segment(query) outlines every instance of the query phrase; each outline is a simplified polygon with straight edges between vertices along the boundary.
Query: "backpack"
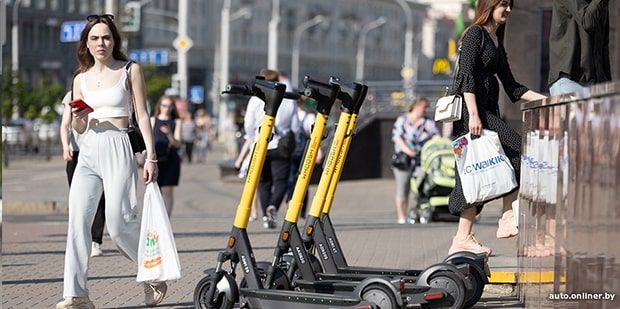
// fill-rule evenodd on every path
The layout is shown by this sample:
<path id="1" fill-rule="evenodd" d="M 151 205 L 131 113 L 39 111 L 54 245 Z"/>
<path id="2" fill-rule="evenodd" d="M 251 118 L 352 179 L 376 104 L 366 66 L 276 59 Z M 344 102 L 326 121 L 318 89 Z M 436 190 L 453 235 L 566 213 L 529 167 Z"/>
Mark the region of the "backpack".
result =
<path id="1" fill-rule="evenodd" d="M 292 154 L 292 158 L 296 159 L 300 159 L 303 157 L 306 147 L 307 144 L 310 137 L 309 133 L 305 130 L 304 126 L 304 122 L 308 114 L 306 113 L 301 121 L 301 129 L 298 136 L 297 135 L 295 147 Z"/>

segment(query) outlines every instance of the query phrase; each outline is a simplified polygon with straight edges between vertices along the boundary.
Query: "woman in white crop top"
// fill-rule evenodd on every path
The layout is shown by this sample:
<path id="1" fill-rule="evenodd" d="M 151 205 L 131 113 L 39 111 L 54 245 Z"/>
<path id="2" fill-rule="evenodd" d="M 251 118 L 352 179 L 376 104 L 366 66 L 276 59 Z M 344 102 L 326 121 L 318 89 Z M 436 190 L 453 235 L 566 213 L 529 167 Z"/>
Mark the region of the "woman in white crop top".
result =
<path id="1" fill-rule="evenodd" d="M 147 157 L 142 177 L 145 184 L 156 181 L 158 173 L 151 126 L 146 106 L 145 84 L 141 67 L 136 64 L 128 65 L 127 57 L 120 50 L 121 38 L 111 15 L 90 15 L 81 36 L 77 53 L 79 64 L 73 83 L 74 100 L 80 98 L 94 109 L 91 113 L 72 108 L 72 126 L 80 135 L 80 151 L 69 196 L 69 216 L 67 242 L 65 257 L 63 301 L 57 304 L 56 309 L 75 308 L 96 308 L 88 296 L 87 281 L 88 264 L 91 247 L 91 225 L 97 209 L 97 203 L 103 190 L 105 197 L 105 213 L 108 232 L 120 251 L 134 262 L 137 262 L 140 222 L 136 212 L 137 169 L 131 145 L 127 134 L 130 98 L 131 94 L 126 84 L 127 78 L 131 79 L 137 121 L 146 145 Z M 162 301 L 167 289 L 165 282 L 157 283 L 144 284 L 145 301 L 148 306 L 154 306 Z"/>

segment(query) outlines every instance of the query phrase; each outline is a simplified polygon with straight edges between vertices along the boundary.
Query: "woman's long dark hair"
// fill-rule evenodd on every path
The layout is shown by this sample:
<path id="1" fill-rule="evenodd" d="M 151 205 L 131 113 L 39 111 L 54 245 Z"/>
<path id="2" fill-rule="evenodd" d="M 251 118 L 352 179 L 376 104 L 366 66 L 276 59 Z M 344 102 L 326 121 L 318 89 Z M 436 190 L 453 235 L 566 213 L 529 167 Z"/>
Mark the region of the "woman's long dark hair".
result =
<path id="1" fill-rule="evenodd" d="M 464 37 L 466 32 L 473 26 L 482 26 L 486 24 L 492 18 L 493 10 L 504 0 L 477 0 L 477 3 L 475 11 L 475 15 L 473 24 L 468 27 L 463 33 L 461 39 Z M 496 33 L 498 40 L 498 44 L 503 44 L 504 37 L 505 31 L 505 24 L 501 24 L 496 31 Z M 514 7 L 513 6 L 513 0 L 508 0 L 510 8 Z"/>
<path id="2" fill-rule="evenodd" d="M 107 25 L 111 32 L 114 43 L 112 54 L 113 58 L 117 60 L 127 61 L 128 57 L 121 51 L 121 37 L 119 32 L 113 21 L 109 18 L 105 17 L 99 17 L 87 23 L 81 34 L 77 54 L 79 66 L 74 75 L 85 72 L 94 65 L 94 58 L 89 52 L 87 47 L 88 35 L 91 29 L 98 23 L 103 23 Z"/>
<path id="3" fill-rule="evenodd" d="M 178 119 L 179 117 L 179 113 L 176 106 L 175 100 L 170 96 L 163 95 L 165 96 L 160 97 L 156 104 L 154 109 L 153 116 L 156 117 L 160 114 L 161 110 L 161 105 L 164 100 L 168 100 L 171 102 L 171 106 L 169 110 L 170 118 L 173 119 Z"/>

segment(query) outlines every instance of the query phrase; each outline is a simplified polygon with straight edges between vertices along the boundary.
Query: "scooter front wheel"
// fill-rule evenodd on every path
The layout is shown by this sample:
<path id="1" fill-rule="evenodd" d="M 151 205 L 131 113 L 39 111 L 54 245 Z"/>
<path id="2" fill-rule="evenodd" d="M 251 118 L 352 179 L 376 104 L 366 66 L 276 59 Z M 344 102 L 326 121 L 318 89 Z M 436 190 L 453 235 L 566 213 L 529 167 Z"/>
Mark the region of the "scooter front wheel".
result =
<path id="1" fill-rule="evenodd" d="M 474 306 L 480 299 L 483 293 L 485 283 L 482 276 L 476 268 L 471 267 L 470 272 L 467 277 L 471 282 L 472 286 L 472 290 L 466 291 L 465 295 L 464 308 L 469 308 Z"/>
<path id="2" fill-rule="evenodd" d="M 449 271 L 439 271 L 432 274 L 428 281 L 429 286 L 446 290 L 447 294 L 441 301 L 432 301 L 425 304 L 421 304 L 422 308 L 427 309 L 443 308 L 458 309 L 463 308 L 465 296 L 464 283 L 456 275 Z"/>
<path id="3" fill-rule="evenodd" d="M 226 272 L 217 284 L 216 282 L 216 288 L 211 302 L 207 295 L 209 289 L 213 283 L 213 274 L 209 274 L 200 280 L 194 291 L 194 308 L 201 309 L 232 309 L 239 296 L 239 291 L 234 278 Z"/>
<path id="4" fill-rule="evenodd" d="M 400 307 L 397 302 L 396 298 L 393 292 L 388 288 L 381 284 L 374 283 L 363 289 L 362 295 L 362 299 L 373 303 L 380 309 L 391 309 Z"/>

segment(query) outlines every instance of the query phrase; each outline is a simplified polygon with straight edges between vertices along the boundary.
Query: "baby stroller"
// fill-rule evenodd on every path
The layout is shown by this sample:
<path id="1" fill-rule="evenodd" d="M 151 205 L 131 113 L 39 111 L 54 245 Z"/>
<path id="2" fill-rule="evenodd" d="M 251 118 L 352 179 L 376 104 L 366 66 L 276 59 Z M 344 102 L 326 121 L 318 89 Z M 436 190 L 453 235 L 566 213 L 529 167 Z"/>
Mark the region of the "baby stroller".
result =
<path id="1" fill-rule="evenodd" d="M 412 193 L 411 196 L 413 200 L 409 205 L 408 213 L 408 221 L 412 224 L 418 221 L 423 224 L 429 223 L 431 220 L 436 221 L 440 215 L 450 215 L 448 208 L 449 195 L 454 187 L 456 174 L 455 161 L 451 141 L 448 139 L 440 137 L 434 137 L 426 142 L 421 150 L 420 157 L 420 166 L 416 168 L 410 183 Z"/>

